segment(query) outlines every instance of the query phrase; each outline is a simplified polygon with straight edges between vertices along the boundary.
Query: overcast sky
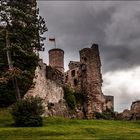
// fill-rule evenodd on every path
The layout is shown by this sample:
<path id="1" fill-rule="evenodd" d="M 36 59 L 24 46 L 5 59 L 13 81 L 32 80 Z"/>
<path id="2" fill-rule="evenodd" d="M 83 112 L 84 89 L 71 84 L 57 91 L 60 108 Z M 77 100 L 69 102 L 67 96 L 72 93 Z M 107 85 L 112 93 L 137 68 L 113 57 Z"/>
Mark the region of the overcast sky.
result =
<path id="1" fill-rule="evenodd" d="M 53 43 L 48 42 L 48 38 L 55 37 L 57 46 L 65 51 L 65 68 L 67 71 L 67 66 L 70 60 L 79 60 L 79 50 L 85 47 L 90 47 L 93 42 L 99 44 L 100 53 L 102 65 L 103 82 L 103 93 L 109 95 L 113 95 L 115 100 L 115 111 L 121 111 L 126 108 L 129 109 L 132 101 L 140 99 L 140 1 L 123 1 L 125 2 L 117 1 L 116 2 L 110 1 L 71 1 L 38 1 L 38 5 L 40 9 L 40 14 L 45 18 L 48 29 L 48 31 L 45 35 L 47 38 L 45 45 L 46 51 L 40 55 L 43 58 L 44 62 L 48 63 L 48 55 L 47 50 L 54 48 Z"/>

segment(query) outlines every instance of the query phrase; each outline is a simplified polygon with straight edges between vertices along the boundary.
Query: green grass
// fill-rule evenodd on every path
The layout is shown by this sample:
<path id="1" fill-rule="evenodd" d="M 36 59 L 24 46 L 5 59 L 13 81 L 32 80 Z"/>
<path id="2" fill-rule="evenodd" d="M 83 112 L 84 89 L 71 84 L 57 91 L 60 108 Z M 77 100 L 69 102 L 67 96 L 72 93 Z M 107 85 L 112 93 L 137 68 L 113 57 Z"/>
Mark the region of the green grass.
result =
<path id="1" fill-rule="evenodd" d="M 44 123 L 43 127 L 27 127 L 29 128 L 23 127 L 15 127 L 11 124 L 13 124 L 12 118 L 9 113 L 8 110 L 0 110 L 0 140 L 41 140 L 54 139 L 58 139 L 62 140 L 63 139 L 70 139 L 77 140 L 88 139 L 95 140 L 93 139 L 107 140 L 111 140 L 109 139 L 116 140 L 136 140 L 140 139 L 140 121 L 130 121 L 132 122 L 127 121 L 99 120 L 73 120 L 61 118 L 44 118 Z"/>

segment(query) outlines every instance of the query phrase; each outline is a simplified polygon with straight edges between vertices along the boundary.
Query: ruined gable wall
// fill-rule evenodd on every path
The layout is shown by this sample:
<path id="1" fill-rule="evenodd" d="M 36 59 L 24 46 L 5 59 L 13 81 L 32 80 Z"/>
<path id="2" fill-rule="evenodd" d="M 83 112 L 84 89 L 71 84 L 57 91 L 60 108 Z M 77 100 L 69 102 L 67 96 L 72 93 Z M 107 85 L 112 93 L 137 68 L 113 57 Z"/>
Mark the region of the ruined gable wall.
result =
<path id="1" fill-rule="evenodd" d="M 81 81 L 79 77 L 80 73 L 79 68 L 79 62 L 78 65 L 74 65 L 76 64 L 73 65 L 75 66 L 71 65 L 69 70 L 65 73 L 65 80 L 64 78 L 65 85 L 67 85 L 71 87 L 74 91 L 80 91 L 81 89 Z"/>

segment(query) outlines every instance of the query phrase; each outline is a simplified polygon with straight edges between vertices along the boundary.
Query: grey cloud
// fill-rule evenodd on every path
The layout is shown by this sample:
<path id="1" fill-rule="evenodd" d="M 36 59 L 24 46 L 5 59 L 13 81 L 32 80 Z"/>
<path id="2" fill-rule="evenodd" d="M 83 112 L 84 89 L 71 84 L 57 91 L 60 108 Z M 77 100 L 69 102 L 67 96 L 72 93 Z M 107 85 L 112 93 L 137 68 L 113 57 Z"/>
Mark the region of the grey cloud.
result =
<path id="1" fill-rule="evenodd" d="M 104 75 L 103 73 L 103 78 L 104 80 L 103 85 L 103 89 L 102 87 L 104 94 L 111 95 L 113 95 L 115 100 L 115 110 L 120 111 L 118 112 L 122 111 L 127 108 L 128 109 L 130 108 L 132 101 L 138 100 L 140 97 L 139 93 L 140 93 L 139 85 L 140 87 L 139 80 L 140 76 L 139 72 L 140 70 L 140 66 L 138 67 L 137 67 L 129 69 L 119 70 L 105 73 Z"/>
<path id="2" fill-rule="evenodd" d="M 103 68 L 103 72 L 114 71 L 118 70 L 131 69 L 133 67 L 139 66 L 140 64 L 140 57 L 139 53 L 140 55 L 140 50 L 139 48 L 140 46 L 135 46 L 135 49 L 133 49 L 133 46 L 129 46 L 129 44 L 123 44 L 125 45 L 113 46 L 103 46 L 100 48 L 101 52 L 101 58 L 103 63 L 102 70 Z"/>
<path id="3" fill-rule="evenodd" d="M 110 7 L 103 9 L 99 10 L 95 9 L 92 9 L 88 7 L 94 4 L 92 3 L 86 3 L 76 2 L 76 4 L 70 4 L 70 6 L 66 3 L 59 4 L 58 2 L 53 4 L 52 2 L 48 7 L 46 3 L 46 8 L 42 2 L 41 3 L 41 9 L 43 14 L 41 15 L 45 15 L 45 19 L 47 20 L 49 32 L 48 31 L 48 36 L 52 34 L 55 35 L 57 42 L 58 47 L 61 47 L 66 53 L 65 58 L 70 60 L 69 56 L 66 54 L 75 54 L 75 58 L 79 59 L 78 58 L 78 51 L 84 47 L 90 47 L 91 43 L 95 42 L 100 44 L 104 44 L 105 35 L 105 31 L 104 30 L 106 27 L 111 21 L 112 14 L 115 12 L 115 7 Z M 48 45 L 45 47 L 50 49 Z M 73 57 L 71 57 L 72 61 Z"/>
<path id="4" fill-rule="evenodd" d="M 101 52 L 101 56 L 103 60 L 103 72 L 112 71 L 112 70 L 128 68 L 132 66 L 136 66 L 140 64 L 139 60 L 140 58 L 138 54 L 139 50 L 138 42 L 137 40 L 137 45 L 135 39 L 139 40 L 140 38 L 139 19 L 140 14 L 136 11 L 131 12 L 132 6 L 127 2 L 117 2 L 113 3 L 113 2 L 108 3 L 100 2 L 67 2 L 62 2 L 56 1 L 58 2 L 39 2 L 42 16 L 43 15 L 47 21 L 49 32 L 47 33 L 47 37 L 55 35 L 58 47 L 62 48 L 66 52 L 65 55 L 66 61 L 72 60 L 73 58 L 78 59 L 78 51 L 84 47 L 90 47 L 91 43 L 95 42 L 99 44 Z M 46 41 L 46 46 L 47 50 L 51 48 Z M 126 14 L 128 18 L 125 18 L 125 12 L 128 12 Z M 131 14 L 127 14 L 129 11 Z M 126 10 L 122 8 L 126 8 Z M 124 18 L 122 16 L 123 14 Z"/>
<path id="5" fill-rule="evenodd" d="M 72 1 L 67 2 L 63 1 L 38 1 L 39 6 L 40 10 L 40 14 L 44 17 L 47 22 L 47 26 L 49 31 L 45 34 L 47 38 L 52 37 L 56 38 L 57 47 L 62 48 L 65 52 L 65 67 L 66 69 L 70 60 L 79 60 L 79 50 L 85 47 L 90 47 L 92 42 L 99 43 L 102 65 L 103 76 L 104 75 L 110 72 L 129 71 L 134 71 L 132 70 L 140 65 L 140 19 L 140 2 L 118 1 L 114 2 L 92 1 L 90 2 Z M 120 92 L 119 96 L 114 90 L 113 87 L 107 88 L 107 93 L 115 96 L 116 108 L 124 107 L 128 107 L 134 98 L 138 98 L 139 96 L 135 90 L 133 96 L 127 91 L 128 85 L 122 88 L 119 84 Z M 51 43 L 46 40 L 45 45 L 46 51 L 41 55 L 46 63 L 48 59 L 47 51 L 53 47 Z M 110 78 L 111 74 L 104 80 L 105 82 Z M 105 86 L 112 86 L 111 81 Z M 126 100 L 123 99 L 126 98 Z"/>

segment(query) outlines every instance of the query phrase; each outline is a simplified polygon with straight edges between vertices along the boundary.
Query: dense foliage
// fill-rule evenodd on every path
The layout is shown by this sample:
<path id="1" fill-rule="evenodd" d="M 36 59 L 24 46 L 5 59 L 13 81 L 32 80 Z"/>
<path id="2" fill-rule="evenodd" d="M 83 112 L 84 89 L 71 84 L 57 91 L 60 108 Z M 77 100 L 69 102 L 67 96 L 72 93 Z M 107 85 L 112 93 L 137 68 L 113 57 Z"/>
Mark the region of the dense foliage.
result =
<path id="1" fill-rule="evenodd" d="M 73 93 L 75 97 L 77 107 L 78 106 L 83 106 L 83 105 L 85 101 L 85 97 L 83 93 L 84 92 L 78 91 L 74 92 Z"/>
<path id="2" fill-rule="evenodd" d="M 11 112 L 16 126 L 42 126 L 43 124 L 41 115 L 43 114 L 44 110 L 42 104 L 42 99 L 37 97 L 35 97 L 29 96 L 31 97 L 27 97 L 19 102 L 15 103 L 12 107 L 12 111 Z"/>
<path id="3" fill-rule="evenodd" d="M 8 0 L 4 0 L 0 2 L 0 107 L 3 107 L 8 106 L 15 102 L 18 99 L 17 94 L 17 89 L 19 89 L 20 95 L 22 98 L 32 84 L 32 80 L 34 76 L 34 72 L 36 67 L 38 64 L 38 57 L 33 51 L 34 49 L 38 51 L 41 50 L 43 45 L 42 42 L 45 38 L 41 36 L 47 29 L 45 25 L 45 22 L 43 18 L 39 16 L 39 9 L 38 9 L 36 4 L 36 0 L 24 0 L 20 1 L 18 0 L 14 0 L 6 1 Z M 9 67 L 8 58 L 10 58 L 9 62 L 11 62 L 11 67 Z"/>
<path id="4" fill-rule="evenodd" d="M 99 112 L 95 112 L 94 115 L 94 119 L 100 119 L 111 120 L 116 119 L 116 113 L 114 111 L 110 110 L 107 110 L 101 113 Z"/>
<path id="5" fill-rule="evenodd" d="M 67 86 L 65 87 L 64 88 L 64 97 L 68 105 L 68 106 L 71 110 L 75 110 L 76 108 L 76 107 L 84 105 L 83 104 L 85 99 L 83 94 L 81 93 L 83 92 L 77 92 L 71 91 L 73 90 L 69 87 Z"/>
<path id="6" fill-rule="evenodd" d="M 69 108 L 72 110 L 74 110 L 76 106 L 76 100 L 74 95 L 72 91 L 69 87 L 65 87 L 64 90 L 64 97 L 67 103 Z"/>

